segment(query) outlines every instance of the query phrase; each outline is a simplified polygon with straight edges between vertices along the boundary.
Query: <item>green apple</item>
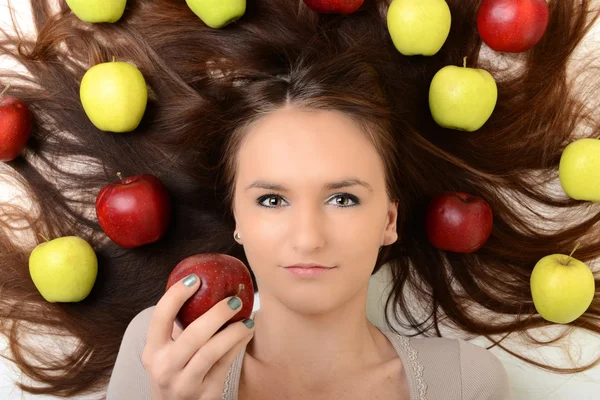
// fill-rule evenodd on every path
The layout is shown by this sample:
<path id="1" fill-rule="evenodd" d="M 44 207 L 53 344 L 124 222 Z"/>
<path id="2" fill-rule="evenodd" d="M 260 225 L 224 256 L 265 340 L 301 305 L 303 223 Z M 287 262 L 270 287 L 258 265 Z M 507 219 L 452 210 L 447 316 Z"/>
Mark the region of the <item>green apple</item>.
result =
<path id="1" fill-rule="evenodd" d="M 189 7 L 205 24 L 212 28 L 221 28 L 235 21 L 243 16 L 246 10 L 246 0 L 186 0 L 186 2 Z"/>
<path id="2" fill-rule="evenodd" d="M 564 150 L 561 156 L 559 167 L 559 180 L 563 189 L 568 196 L 574 199 L 595 202 L 600 202 L 600 139 L 595 139 L 587 138 L 577 140 L 569 144 Z"/>
<path id="3" fill-rule="evenodd" d="M 449 35 L 451 24 L 451 12 L 445 0 L 393 0 L 388 9 L 387 16 L 387 27 L 396 49 L 401 53 L 408 56 L 417 55 L 432 56 L 440 50 Z"/>
<path id="4" fill-rule="evenodd" d="M 561 254 L 554 254 L 542 258 L 536 263 L 530 278 L 530 288 L 536 310 L 546 320 L 554 323 L 567 324 L 579 318 L 589 307 L 595 294 L 595 283 L 592 271 L 586 264 L 569 256 Z"/>
<path id="5" fill-rule="evenodd" d="M 498 92 L 496 83 L 492 75 L 484 69 L 461 67 L 450 65 L 439 70 L 432 79 L 429 92 L 429 104 L 431 113 L 436 123 L 442 127 L 471 132 L 475 131 L 482 127 L 492 114 L 498 98 Z"/>
<path id="6" fill-rule="evenodd" d="M 93 124 L 102 131 L 117 132 L 129 132 L 137 128 L 146 110 L 148 95 L 146 83 L 142 74 L 134 65 L 124 62 L 117 62 L 113 61 L 95 65 L 86 72 L 81 82 L 80 91 L 81 101 L 86 114 Z"/>
<path id="7" fill-rule="evenodd" d="M 45 300 L 52 303 L 59 302 L 79 302 L 86 298 L 92 290 L 97 276 L 98 264 L 96 255 L 90 244 L 83 239 L 76 236 L 65 236 L 39 244 L 31 253 L 29 259 L 29 271 L 34 284 Z"/>
<path id="8" fill-rule="evenodd" d="M 113 23 L 118 21 L 123 15 L 126 5 L 127 0 L 66 0 L 67 5 L 76 16 L 83 21 L 93 23 Z"/>

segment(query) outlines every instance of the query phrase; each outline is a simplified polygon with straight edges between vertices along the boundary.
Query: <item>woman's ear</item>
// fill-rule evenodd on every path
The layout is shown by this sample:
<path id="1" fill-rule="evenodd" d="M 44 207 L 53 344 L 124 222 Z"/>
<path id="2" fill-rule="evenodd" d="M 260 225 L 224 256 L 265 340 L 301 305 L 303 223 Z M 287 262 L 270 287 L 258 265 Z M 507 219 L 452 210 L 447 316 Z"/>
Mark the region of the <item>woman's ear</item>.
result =
<path id="1" fill-rule="evenodd" d="M 397 227 L 397 223 L 399 200 L 389 202 L 386 222 L 386 226 L 384 236 L 383 246 L 387 246 L 395 243 L 398 239 Z"/>
<path id="2" fill-rule="evenodd" d="M 231 209 L 231 214 L 233 218 L 234 226 L 233 233 L 234 231 L 234 233 L 239 231 L 238 221 L 237 220 L 235 207 L 236 206 L 232 205 L 230 211 Z"/>
<path id="3" fill-rule="evenodd" d="M 235 230 L 239 229 L 238 228 L 237 223 L 237 218 L 236 213 L 235 204 L 232 204 L 230 210 L 231 210 L 231 214 L 233 218 L 235 225 Z"/>

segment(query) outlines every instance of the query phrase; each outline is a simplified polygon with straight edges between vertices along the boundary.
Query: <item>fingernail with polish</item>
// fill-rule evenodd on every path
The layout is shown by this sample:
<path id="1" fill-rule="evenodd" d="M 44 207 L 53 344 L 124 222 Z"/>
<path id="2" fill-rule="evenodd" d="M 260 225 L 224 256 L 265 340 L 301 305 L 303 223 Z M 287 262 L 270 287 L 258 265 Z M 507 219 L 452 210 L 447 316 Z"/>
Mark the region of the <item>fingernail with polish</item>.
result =
<path id="1" fill-rule="evenodd" d="M 190 287 L 194 285 L 198 280 L 198 276 L 194 274 L 190 275 L 183 280 L 183 284 L 188 287 Z"/>
<path id="2" fill-rule="evenodd" d="M 241 300 L 237 297 L 232 297 L 228 302 L 229 307 L 233 310 L 237 310 L 241 305 L 242 304 Z"/>
<path id="3" fill-rule="evenodd" d="M 247 319 L 242 322 L 246 325 L 246 326 L 248 329 L 252 329 L 254 326 L 254 321 L 251 319 Z"/>

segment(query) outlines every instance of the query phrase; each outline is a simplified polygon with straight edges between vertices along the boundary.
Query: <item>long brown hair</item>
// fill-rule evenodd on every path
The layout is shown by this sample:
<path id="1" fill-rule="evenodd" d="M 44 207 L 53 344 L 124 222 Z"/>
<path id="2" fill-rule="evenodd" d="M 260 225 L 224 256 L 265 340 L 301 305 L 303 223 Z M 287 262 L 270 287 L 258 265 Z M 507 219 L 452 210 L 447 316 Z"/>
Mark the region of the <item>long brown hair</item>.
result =
<path id="1" fill-rule="evenodd" d="M 400 199 L 397 243 L 383 250 L 373 272 L 388 263 L 393 277 L 393 287 L 386 306 L 398 316 L 390 325 L 409 327 L 425 335 L 441 335 L 440 324 L 451 324 L 469 333 L 493 338 L 550 324 L 535 313 L 528 283 L 534 263 L 548 254 L 569 252 L 579 240 L 583 243 L 576 258 L 589 262 L 600 254 L 599 205 L 570 199 L 555 186 L 561 152 L 585 126 L 585 136 L 599 136 L 598 119 L 586 105 L 598 88 L 597 78 L 574 82 L 572 77 L 590 70 L 588 64 L 566 72 L 572 54 L 597 17 L 588 0 L 552 1 L 549 28 L 541 42 L 527 53 L 500 56 L 498 61 L 521 62 L 523 69 L 507 69 L 496 61 L 477 59 L 482 47 L 474 23 L 479 0 L 448 0 L 453 20 L 449 38 L 439 54 L 431 57 L 404 57 L 394 48 L 386 28 L 385 14 L 389 0 L 367 1 L 359 11 L 349 16 L 319 15 L 307 9 L 300 0 L 250 0 L 244 18 L 218 31 L 207 27 L 183 3 L 164 0 L 129 0 L 125 15 L 118 23 L 90 25 L 79 21 L 61 0 L 59 13 L 53 11 L 49 0 L 31 0 L 37 38 L 6 34 L 0 43 L 0 54 L 12 57 L 26 68 L 26 73 L 1 71 L 1 84 L 12 83 L 10 93 L 26 101 L 34 115 L 34 131 L 25 153 L 0 169 L 2 177 L 17 185 L 34 204 L 33 210 L 9 202 L 1 205 L 0 256 L 0 330 L 9 337 L 11 356 L 24 373 L 44 385 L 22 386 L 26 391 L 67 396 L 105 389 L 126 326 L 139 311 L 158 302 L 172 268 L 186 256 L 204 252 L 222 252 L 247 260 L 233 239 L 233 221 L 229 204 L 236 134 L 254 118 L 289 101 L 308 107 L 340 109 L 364 124 L 385 160 L 390 194 Z M 173 204 L 173 220 L 164 239 L 131 251 L 119 247 L 104 236 L 93 211 L 95 197 L 101 187 L 116 180 L 117 171 L 125 176 L 151 172 L 167 185 Z M 79 98 L 79 81 L 90 66 L 113 59 L 136 63 L 148 82 L 150 99 L 143 121 L 135 132 L 120 134 L 99 132 L 86 117 Z M 80 303 L 50 304 L 41 299 L 28 274 L 28 255 L 42 236 L 50 238 L 76 234 L 92 243 L 100 261 L 97 282 L 90 296 Z M 439 128 L 428 113 L 428 87 L 434 74 L 445 65 L 461 65 L 465 56 L 469 65 L 488 69 L 498 81 L 499 99 L 492 118 L 478 132 L 468 133 Z M 427 242 L 423 224 L 426 205 L 433 195 L 448 190 L 469 192 L 487 199 L 494 211 L 493 235 L 482 249 L 469 255 L 438 251 Z M 27 333 L 46 333 L 78 339 L 65 355 L 42 351 L 25 338 Z M 600 299 L 597 295 L 585 314 L 569 325 L 600 333 Z M 405 296 L 411 290 L 428 315 L 418 316 Z M 543 365 L 547 369 L 574 373 L 595 364 L 569 370 Z"/>

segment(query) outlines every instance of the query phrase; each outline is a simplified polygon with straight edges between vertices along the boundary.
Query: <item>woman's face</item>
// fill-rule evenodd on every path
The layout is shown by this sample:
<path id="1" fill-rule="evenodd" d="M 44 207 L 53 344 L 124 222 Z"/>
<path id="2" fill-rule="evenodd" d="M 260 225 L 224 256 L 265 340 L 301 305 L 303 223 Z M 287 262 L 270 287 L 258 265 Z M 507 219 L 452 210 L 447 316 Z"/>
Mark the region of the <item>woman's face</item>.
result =
<path id="1" fill-rule="evenodd" d="M 240 147 L 237 160 L 235 191 L 233 208 L 238 232 L 249 263 L 257 279 L 258 288 L 261 294 L 273 297 L 290 309 L 307 314 L 321 313 L 343 304 L 358 294 L 366 294 L 369 279 L 375 265 L 380 246 L 391 244 L 397 240 L 396 226 L 397 204 L 389 200 L 386 191 L 384 167 L 379 155 L 367 136 L 351 118 L 339 112 L 327 111 L 311 111 L 288 107 L 261 118 L 250 128 Z M 314 276 L 298 276 L 283 267 L 299 263 L 315 263 L 334 268 Z"/>

